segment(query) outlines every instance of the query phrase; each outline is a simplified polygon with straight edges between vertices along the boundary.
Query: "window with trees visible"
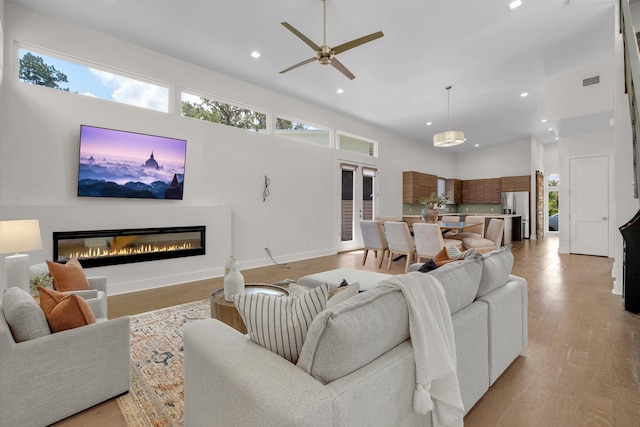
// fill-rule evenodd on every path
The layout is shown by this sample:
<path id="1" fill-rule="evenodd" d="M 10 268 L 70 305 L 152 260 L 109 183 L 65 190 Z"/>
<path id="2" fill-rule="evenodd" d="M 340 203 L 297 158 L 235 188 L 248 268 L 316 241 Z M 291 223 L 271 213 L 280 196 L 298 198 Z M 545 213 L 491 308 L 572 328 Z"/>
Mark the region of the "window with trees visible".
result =
<path id="1" fill-rule="evenodd" d="M 78 94 L 169 113 L 169 91 L 168 87 L 143 81 L 107 71 L 100 68 L 66 60 L 51 54 L 43 54 L 30 49 L 19 48 L 19 80 L 26 83 L 42 86 Z"/>
<path id="2" fill-rule="evenodd" d="M 547 190 L 548 222 L 548 231 L 555 232 L 559 231 L 559 175 L 555 174 L 547 175 Z"/>
<path id="3" fill-rule="evenodd" d="M 324 128 L 281 116 L 277 116 L 275 134 L 279 136 L 329 147 L 331 146 L 330 136 L 330 132 L 328 129 Z"/>
<path id="4" fill-rule="evenodd" d="M 257 132 L 266 133 L 267 127 L 267 113 L 256 111 L 248 107 L 229 104 L 206 97 L 182 91 L 181 97 L 182 105 L 182 116 L 208 121 Z"/>
<path id="5" fill-rule="evenodd" d="M 370 156 L 377 156 L 377 144 L 375 141 L 353 135 L 348 134 L 341 132 L 337 132 L 338 141 L 337 148 L 341 150 L 353 152 Z"/>

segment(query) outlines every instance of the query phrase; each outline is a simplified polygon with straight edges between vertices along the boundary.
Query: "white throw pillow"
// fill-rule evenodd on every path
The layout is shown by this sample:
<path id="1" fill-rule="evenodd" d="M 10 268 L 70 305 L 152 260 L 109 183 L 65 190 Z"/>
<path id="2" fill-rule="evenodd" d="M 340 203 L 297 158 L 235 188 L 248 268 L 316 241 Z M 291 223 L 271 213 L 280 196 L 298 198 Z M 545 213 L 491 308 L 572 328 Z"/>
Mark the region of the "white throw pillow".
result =
<path id="1" fill-rule="evenodd" d="M 315 316 L 326 308 L 328 286 L 324 284 L 298 297 L 281 297 L 265 294 L 235 294 L 232 298 L 244 322 L 250 337 L 253 341 L 294 363 L 297 361 L 309 327 Z"/>
<path id="2" fill-rule="evenodd" d="M 331 307 L 339 303 L 344 301 L 353 296 L 359 293 L 360 287 L 359 282 L 355 282 L 345 287 L 341 287 L 335 288 L 329 291 L 328 299 L 327 304 L 327 308 Z"/>
<path id="3" fill-rule="evenodd" d="M 52 334 L 45 315 L 41 308 L 29 293 L 17 287 L 11 287 L 5 290 L 2 302 L 2 306 L 5 318 L 11 330 L 14 340 L 18 343 Z"/>

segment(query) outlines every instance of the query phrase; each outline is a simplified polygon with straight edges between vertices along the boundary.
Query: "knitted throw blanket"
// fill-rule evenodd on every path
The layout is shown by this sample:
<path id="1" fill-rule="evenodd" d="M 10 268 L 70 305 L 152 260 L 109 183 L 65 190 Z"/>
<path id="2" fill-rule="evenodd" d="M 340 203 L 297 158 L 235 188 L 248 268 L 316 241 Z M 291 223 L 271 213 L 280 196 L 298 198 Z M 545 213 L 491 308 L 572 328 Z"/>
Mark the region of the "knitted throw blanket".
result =
<path id="1" fill-rule="evenodd" d="M 416 372 L 416 389 L 414 393 L 414 410 L 421 414 L 432 413 L 432 423 L 434 427 L 463 426 L 463 415 L 464 411 L 456 371 L 456 350 L 451 316 L 442 285 L 439 281 L 430 275 L 418 272 L 413 272 L 408 274 L 395 276 L 381 282 L 378 286 L 400 287 L 406 300 L 409 311 L 409 329 L 415 358 Z"/>

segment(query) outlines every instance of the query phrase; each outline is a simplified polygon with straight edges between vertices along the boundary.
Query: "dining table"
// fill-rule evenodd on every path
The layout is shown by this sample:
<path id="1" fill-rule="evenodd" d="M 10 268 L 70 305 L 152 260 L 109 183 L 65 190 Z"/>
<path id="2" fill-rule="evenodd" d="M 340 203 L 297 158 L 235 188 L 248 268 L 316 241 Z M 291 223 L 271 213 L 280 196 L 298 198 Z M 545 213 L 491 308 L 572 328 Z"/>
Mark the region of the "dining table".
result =
<path id="1" fill-rule="evenodd" d="M 478 223 L 460 221 L 462 222 L 450 222 L 438 221 L 437 223 L 441 230 L 444 231 L 454 230 L 458 231 L 478 225 Z"/>

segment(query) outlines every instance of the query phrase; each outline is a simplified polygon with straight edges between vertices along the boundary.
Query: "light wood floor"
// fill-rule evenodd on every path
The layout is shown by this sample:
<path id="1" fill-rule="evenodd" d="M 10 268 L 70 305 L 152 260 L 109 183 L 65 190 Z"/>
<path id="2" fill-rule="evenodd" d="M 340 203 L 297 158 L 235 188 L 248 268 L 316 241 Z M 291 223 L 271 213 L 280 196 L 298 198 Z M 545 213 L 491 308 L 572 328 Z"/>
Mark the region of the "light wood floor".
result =
<path id="1" fill-rule="evenodd" d="M 557 254 L 558 240 L 552 236 L 538 241 L 530 240 L 515 243 L 513 249 L 515 260 L 513 273 L 527 278 L 529 301 L 529 345 L 464 419 L 467 427 L 526 426 L 640 426 L 640 317 L 624 311 L 622 298 L 612 294 L 611 258 Z M 218 278 L 199 282 L 109 297 L 109 317 L 133 314 L 209 297 L 212 291 L 222 286 L 222 280 Z M 243 271 L 246 282 L 276 282 L 339 267 L 360 268 L 379 272 L 371 253 L 365 267 L 361 266 L 361 251 L 336 255 L 291 263 L 288 269 L 272 266 Z M 126 423 L 113 399 L 56 424 L 60 426 L 86 426 L 124 427 Z M 392 264 L 391 273 L 402 273 L 404 266 L 403 260 Z"/>

